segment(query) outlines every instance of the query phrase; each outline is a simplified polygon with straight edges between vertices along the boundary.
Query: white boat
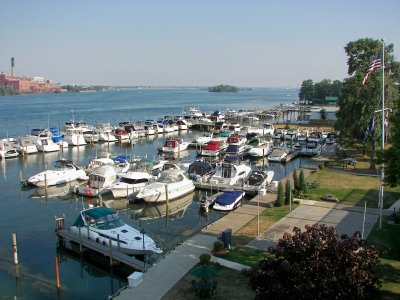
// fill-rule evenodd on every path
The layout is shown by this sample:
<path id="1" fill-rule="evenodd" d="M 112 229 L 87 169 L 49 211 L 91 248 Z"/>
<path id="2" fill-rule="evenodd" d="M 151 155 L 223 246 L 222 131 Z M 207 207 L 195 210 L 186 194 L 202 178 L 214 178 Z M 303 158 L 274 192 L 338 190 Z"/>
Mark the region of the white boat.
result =
<path id="1" fill-rule="evenodd" d="M 203 133 L 203 135 L 196 138 L 191 142 L 191 146 L 197 147 L 203 147 L 209 143 L 212 139 L 212 134 L 210 133 Z"/>
<path id="2" fill-rule="evenodd" d="M 228 145 L 226 144 L 225 139 L 222 138 L 217 140 L 214 138 L 200 151 L 200 155 L 204 156 L 208 156 L 215 157 L 219 155 L 224 151 L 225 151 Z"/>
<path id="3" fill-rule="evenodd" d="M 92 129 L 94 128 L 83 128 L 83 137 L 85 142 L 89 144 L 96 143 L 99 141 L 99 134 Z"/>
<path id="4" fill-rule="evenodd" d="M 188 166 L 188 169 L 187 174 L 189 178 L 196 182 L 207 182 L 214 173 L 215 171 L 216 163 L 214 162 L 208 162 L 200 160 L 196 160 Z"/>
<path id="5" fill-rule="evenodd" d="M 265 188 L 272 182 L 274 174 L 274 170 L 264 171 L 253 170 L 245 184 L 246 193 L 254 195 L 257 195 L 260 189 Z"/>
<path id="6" fill-rule="evenodd" d="M 299 134 L 297 138 L 298 141 L 301 142 L 305 142 L 307 139 L 309 135 L 309 130 L 302 130 Z"/>
<path id="7" fill-rule="evenodd" d="M 312 142 L 321 143 L 323 138 L 322 137 L 322 133 L 319 131 L 312 131 L 311 133 L 310 131 L 308 138 L 307 137 L 307 142 Z"/>
<path id="8" fill-rule="evenodd" d="M 285 159 L 288 154 L 288 152 L 286 149 L 282 148 L 273 148 L 273 149 L 269 156 L 268 157 L 268 161 L 273 162 L 281 162 Z"/>
<path id="9" fill-rule="evenodd" d="M 243 184 L 247 179 L 251 171 L 251 167 L 243 163 L 234 162 L 234 157 L 227 159 L 223 162 L 216 165 L 215 173 L 211 177 L 209 181 L 210 184 L 221 185 L 226 185 L 231 186 L 237 184 Z"/>
<path id="10" fill-rule="evenodd" d="M 117 179 L 111 186 L 111 191 L 114 198 L 122 198 L 127 197 L 131 194 L 138 192 L 147 185 L 154 181 L 154 177 L 150 174 L 146 172 L 134 171 L 128 171 L 128 172 L 117 175 Z"/>
<path id="11" fill-rule="evenodd" d="M 47 130 L 44 130 L 36 134 L 35 130 L 36 129 L 32 130 L 32 140 L 35 146 L 37 147 L 38 151 L 45 152 L 53 152 L 58 151 L 60 150 L 60 146 L 53 141 L 51 133 Z"/>
<path id="12" fill-rule="evenodd" d="M 157 247 L 154 241 L 149 236 L 126 224 L 123 221 L 114 210 L 104 207 L 96 207 L 82 210 L 76 220 L 70 228 L 70 232 L 74 233 L 77 237 L 79 233 L 82 237 L 94 240 L 100 244 L 107 245 L 111 242 L 111 246 L 117 250 L 129 255 L 134 255 L 158 253 L 162 253 L 161 249 Z"/>
<path id="13" fill-rule="evenodd" d="M 258 145 L 251 148 L 250 148 L 248 152 L 247 152 L 250 157 L 259 158 L 267 156 L 271 153 L 272 149 L 272 144 L 274 144 L 270 141 L 263 141 L 265 142 L 260 142 Z"/>
<path id="14" fill-rule="evenodd" d="M 111 165 L 105 164 L 107 165 L 100 166 L 92 170 L 92 171 L 89 175 L 89 179 L 84 183 L 78 186 L 76 190 L 79 195 L 83 195 L 89 197 L 97 197 L 104 194 L 111 192 L 111 187 L 113 183 L 117 178 L 117 173 L 115 167 Z"/>
<path id="15" fill-rule="evenodd" d="M 12 141 L 11 141 L 8 139 L 2 139 L 4 140 L 0 140 L 0 158 L 14 158 L 19 156 L 19 154 L 17 150 L 12 146 Z"/>
<path id="16" fill-rule="evenodd" d="M 177 153 L 183 151 L 187 149 L 189 145 L 189 142 L 187 142 L 180 138 L 171 138 L 166 140 L 161 150 L 162 152 L 167 153 Z"/>
<path id="17" fill-rule="evenodd" d="M 71 127 L 66 129 L 64 139 L 70 146 L 77 146 L 86 145 L 87 143 L 84 136 L 84 131 L 88 129 L 86 128 L 87 129 L 80 127 Z"/>
<path id="18" fill-rule="evenodd" d="M 71 160 L 61 159 L 55 162 L 53 169 L 43 171 L 35 175 L 30 177 L 27 181 L 27 183 L 40 187 L 50 186 L 57 185 L 77 180 L 85 180 L 88 178 L 84 170 L 77 167 Z"/>
<path id="19" fill-rule="evenodd" d="M 179 131 L 187 130 L 189 127 L 189 122 L 187 120 L 183 119 L 178 119 L 176 122 L 178 126 Z"/>
<path id="20" fill-rule="evenodd" d="M 286 131 L 287 130 L 281 129 L 277 129 L 277 127 L 274 131 L 274 133 L 272 137 L 274 138 L 272 139 L 283 139 L 285 135 Z"/>
<path id="21" fill-rule="evenodd" d="M 319 155 L 321 151 L 321 144 L 315 141 L 308 141 L 307 143 L 300 148 L 300 154 L 303 155 L 308 156 L 312 156 Z"/>
<path id="22" fill-rule="evenodd" d="M 161 172 L 156 182 L 150 184 L 143 188 L 136 196 L 138 199 L 142 199 L 147 202 L 159 202 L 163 201 L 170 200 L 176 199 L 181 197 L 192 192 L 195 188 L 195 187 L 192 181 L 185 176 L 184 171 L 171 168 L 167 170 Z"/>
<path id="23" fill-rule="evenodd" d="M 95 132 L 99 134 L 99 142 L 116 142 L 118 141 L 116 137 L 113 133 L 113 129 L 115 129 L 109 124 L 111 123 L 100 123 L 96 125 Z"/>
<path id="24" fill-rule="evenodd" d="M 245 194 L 243 191 L 237 190 L 233 190 L 235 191 L 223 191 L 223 193 L 217 197 L 213 206 L 214 211 L 215 210 L 224 211 L 231 211 L 238 207 L 241 203 L 241 201 L 243 198 Z"/>
<path id="25" fill-rule="evenodd" d="M 17 139 L 14 143 L 13 146 L 19 153 L 28 154 L 37 153 L 38 151 L 37 147 L 36 146 L 33 142 L 32 136 L 28 136 L 22 136 Z"/>
<path id="26" fill-rule="evenodd" d="M 118 128 L 114 130 L 114 134 L 117 139 L 119 142 L 123 142 L 130 141 L 131 138 L 129 133 L 124 129 L 122 129 Z M 133 138 L 138 138 L 138 136 L 137 136 Z"/>
<path id="27" fill-rule="evenodd" d="M 284 137 L 285 140 L 294 140 L 298 138 L 299 132 L 297 129 L 295 129 L 291 128 L 293 129 L 288 129 L 285 134 Z"/>
<path id="28" fill-rule="evenodd" d="M 267 136 L 273 136 L 275 129 L 274 125 L 269 123 L 265 123 L 264 125 L 263 123 L 262 134 L 262 135 Z"/>

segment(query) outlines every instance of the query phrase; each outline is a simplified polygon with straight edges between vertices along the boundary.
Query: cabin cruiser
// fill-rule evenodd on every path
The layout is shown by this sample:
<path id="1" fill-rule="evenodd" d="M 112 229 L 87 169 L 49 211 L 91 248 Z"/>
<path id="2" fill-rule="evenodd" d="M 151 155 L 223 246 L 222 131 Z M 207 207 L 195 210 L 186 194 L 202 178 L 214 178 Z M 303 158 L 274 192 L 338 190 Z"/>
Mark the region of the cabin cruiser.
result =
<path id="1" fill-rule="evenodd" d="M 80 195 L 83 195 L 89 197 L 97 197 L 104 194 L 111 192 L 111 187 L 113 183 L 117 178 L 117 173 L 115 167 L 111 165 L 106 164 L 93 169 L 89 175 L 89 179 L 84 183 L 80 185 L 76 188 L 76 192 Z"/>
<path id="2" fill-rule="evenodd" d="M 285 160 L 287 155 L 288 155 L 288 151 L 287 150 L 283 148 L 277 147 L 278 148 L 273 148 L 273 149 L 269 156 L 268 157 L 268 161 L 273 162 L 281 162 Z"/>
<path id="3" fill-rule="evenodd" d="M 231 211 L 238 207 L 241 203 L 241 201 L 243 198 L 245 194 L 243 191 L 237 190 L 227 190 L 222 192 L 222 194 L 217 197 L 213 206 L 214 211 L 215 210 L 224 211 Z"/>
<path id="4" fill-rule="evenodd" d="M 250 157 L 257 158 L 259 158 L 267 156 L 271 153 L 272 149 L 273 142 L 271 141 L 261 141 L 263 142 L 259 142 L 259 144 L 249 149 L 247 153 Z"/>
<path id="5" fill-rule="evenodd" d="M 274 172 L 273 170 L 265 171 L 263 171 L 253 170 L 245 184 L 246 193 L 254 195 L 257 195 L 260 189 L 264 188 L 269 185 L 272 181 L 273 180 Z"/>
<path id="6" fill-rule="evenodd" d="M 309 130 L 302 130 L 299 134 L 297 138 L 298 141 L 301 142 L 306 142 L 309 135 Z"/>
<path id="7" fill-rule="evenodd" d="M 18 152 L 18 153 L 25 154 L 37 153 L 38 151 L 37 147 L 36 146 L 33 142 L 32 136 L 28 136 L 30 135 L 26 136 L 22 136 L 17 139 L 14 143 L 13 146 Z"/>
<path id="8" fill-rule="evenodd" d="M 209 181 L 210 184 L 215 184 L 226 185 L 231 186 L 237 184 L 243 184 L 247 179 L 251 171 L 251 167 L 243 163 L 238 163 L 236 158 L 232 157 L 228 157 L 221 163 L 217 164 L 215 172 L 211 177 Z"/>
<path id="9" fill-rule="evenodd" d="M 87 180 L 88 178 L 84 170 L 77 167 L 71 160 L 61 159 L 55 162 L 54 168 L 50 170 L 46 170 L 35 175 L 30 177 L 27 181 L 27 183 L 40 187 L 50 186 L 55 185 L 61 184 L 69 182 L 76 180 Z"/>
<path id="10" fill-rule="evenodd" d="M 274 131 L 274 133 L 272 137 L 274 138 L 272 139 L 283 139 L 285 135 L 286 131 L 287 130 L 279 129 L 276 128 Z"/>
<path id="11" fill-rule="evenodd" d="M 150 184 L 143 188 L 136 196 L 138 199 L 142 199 L 147 202 L 159 202 L 163 201 L 176 199 L 192 192 L 195 188 L 195 187 L 192 181 L 186 177 L 183 170 L 177 170 L 172 168 L 161 172 L 156 182 Z"/>
<path id="12" fill-rule="evenodd" d="M 124 129 L 123 129 L 118 128 L 114 130 L 114 134 L 117 139 L 120 143 L 123 142 L 130 141 L 130 134 Z"/>
<path id="13" fill-rule="evenodd" d="M 307 142 L 312 142 L 321 143 L 323 139 L 322 134 L 320 131 L 312 131 L 311 133 L 310 131 L 308 138 L 307 137 Z"/>
<path id="14" fill-rule="evenodd" d="M 59 146 L 63 148 L 67 148 L 68 146 L 68 144 L 65 140 L 64 142 L 63 135 L 55 128 L 51 127 L 50 129 L 49 127 L 49 131 L 51 135 L 52 140 L 53 138 L 54 143 L 58 144 Z"/>
<path id="15" fill-rule="evenodd" d="M 115 211 L 109 208 L 103 207 L 96 207 L 87 209 L 81 211 L 77 219 L 70 228 L 70 232 L 76 235 L 81 235 L 82 237 L 92 239 L 101 244 L 108 245 L 111 241 L 111 246 L 117 250 L 129 255 L 139 255 L 156 253 L 161 254 L 162 250 L 156 246 L 155 242 L 149 236 L 126 224 L 123 221 Z"/>
<path id="16" fill-rule="evenodd" d="M 179 138 L 171 138 L 166 140 L 161 150 L 162 152 L 167 153 L 177 153 L 183 151 L 187 149 L 189 145 L 189 142 L 185 142 L 183 139 Z"/>
<path id="17" fill-rule="evenodd" d="M 2 139 L 4 140 L 0 140 L 0 158 L 14 158 L 19 156 L 19 154 L 17 150 L 12 146 L 12 142 L 8 139 Z"/>
<path id="18" fill-rule="evenodd" d="M 198 147 L 203 147 L 209 143 L 212 139 L 212 134 L 210 133 L 204 133 L 203 135 L 196 138 L 190 143 L 190 145 L 195 147 L 200 146 Z"/>
<path id="19" fill-rule="evenodd" d="M 32 132 L 32 140 L 35 146 L 37 147 L 38 151 L 45 152 L 53 152 L 58 151 L 60 150 L 60 146 L 53 141 L 51 134 L 47 129 L 40 131 L 42 129 L 33 129 Z"/>
<path id="20" fill-rule="evenodd" d="M 85 142 L 89 144 L 96 143 L 99 141 L 99 134 L 96 132 L 95 132 L 93 128 L 83 128 L 83 137 Z"/>
<path id="21" fill-rule="evenodd" d="M 221 137 L 219 138 L 213 138 L 205 147 L 201 149 L 200 154 L 200 155 L 205 156 L 210 156 L 214 157 L 219 155 L 224 151 L 225 151 L 228 145 L 226 143 L 226 138 Z"/>
<path id="22" fill-rule="evenodd" d="M 113 133 L 113 127 L 109 124 L 111 123 L 101 123 L 96 125 L 95 132 L 97 132 L 99 135 L 99 142 L 117 142 L 117 138 L 116 137 Z"/>
<path id="23" fill-rule="evenodd" d="M 303 155 L 308 156 L 312 156 L 319 155 L 321 151 L 321 145 L 315 141 L 308 141 L 307 143 L 300 148 L 300 154 Z"/>
<path id="24" fill-rule="evenodd" d="M 207 182 L 212 175 L 213 175 L 215 171 L 216 163 L 214 162 L 208 162 L 200 160 L 195 161 L 189 165 L 187 173 L 188 177 L 196 182 Z"/>
<path id="25" fill-rule="evenodd" d="M 297 139 L 299 133 L 297 129 L 295 129 L 291 128 L 293 129 L 288 129 L 285 134 L 284 137 L 285 140 L 293 140 Z"/>
<path id="26" fill-rule="evenodd" d="M 118 174 L 117 179 L 111 186 L 111 191 L 114 198 L 122 198 L 127 197 L 131 194 L 138 192 L 144 187 L 154 181 L 154 176 L 146 172 L 136 171 L 127 171 L 129 172 Z"/>

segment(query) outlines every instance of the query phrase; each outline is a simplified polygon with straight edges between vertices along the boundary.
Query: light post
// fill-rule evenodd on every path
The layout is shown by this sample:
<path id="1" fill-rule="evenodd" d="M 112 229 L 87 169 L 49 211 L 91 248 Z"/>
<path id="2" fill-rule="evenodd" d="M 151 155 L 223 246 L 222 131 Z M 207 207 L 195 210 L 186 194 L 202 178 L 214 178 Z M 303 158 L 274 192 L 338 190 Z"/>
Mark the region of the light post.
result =
<path id="1" fill-rule="evenodd" d="M 144 273 L 146 270 L 146 261 L 145 246 L 145 233 L 146 233 L 143 227 L 140 231 L 140 232 L 142 235 L 143 248 L 144 262 Z"/>

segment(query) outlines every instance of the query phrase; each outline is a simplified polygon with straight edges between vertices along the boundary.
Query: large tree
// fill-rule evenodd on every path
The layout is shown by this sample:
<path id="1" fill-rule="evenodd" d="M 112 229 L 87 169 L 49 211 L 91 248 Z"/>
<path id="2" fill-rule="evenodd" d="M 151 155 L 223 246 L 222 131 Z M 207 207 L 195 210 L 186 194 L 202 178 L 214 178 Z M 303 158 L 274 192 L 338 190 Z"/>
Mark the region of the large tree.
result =
<path id="1" fill-rule="evenodd" d="M 314 99 L 315 95 L 315 88 L 313 80 L 309 79 L 304 81 L 303 81 L 302 85 L 300 89 L 299 96 L 300 101 L 311 101 Z"/>
<path id="2" fill-rule="evenodd" d="M 343 84 L 342 94 L 339 100 L 339 104 L 340 108 L 337 114 L 337 118 L 336 129 L 340 131 L 341 135 L 341 142 L 345 145 L 353 145 L 360 142 L 360 137 L 365 130 L 371 118 L 375 118 L 375 132 L 368 137 L 366 145 L 371 151 L 371 166 L 374 166 L 374 151 L 376 143 L 380 141 L 382 119 L 380 114 L 375 112 L 382 107 L 382 69 L 377 70 L 372 73 L 364 85 L 361 84 L 366 71 L 378 52 L 382 51 L 382 41 L 366 38 L 351 42 L 346 45 L 345 50 L 348 57 L 348 73 L 350 77 L 346 79 Z M 400 63 L 394 60 L 394 50 L 393 44 L 387 44 L 385 48 L 384 56 L 385 60 L 385 106 L 395 110 L 400 97 L 398 85 L 400 72 Z M 390 126 L 387 128 L 392 136 L 394 127 Z M 389 116 L 389 121 L 393 118 Z"/>
<path id="3" fill-rule="evenodd" d="M 268 257 L 263 259 L 255 266 L 242 272 L 249 278 L 250 284 L 257 292 L 257 299 L 293 299 L 297 300 L 306 299 L 378 299 L 380 283 L 374 272 L 372 267 L 379 263 L 378 252 L 375 248 L 364 246 L 359 231 L 351 237 L 343 236 L 339 238 L 334 228 L 319 224 L 306 227 L 305 232 L 295 227 L 293 235 L 285 234 L 276 247 L 268 249 L 275 257 Z"/>

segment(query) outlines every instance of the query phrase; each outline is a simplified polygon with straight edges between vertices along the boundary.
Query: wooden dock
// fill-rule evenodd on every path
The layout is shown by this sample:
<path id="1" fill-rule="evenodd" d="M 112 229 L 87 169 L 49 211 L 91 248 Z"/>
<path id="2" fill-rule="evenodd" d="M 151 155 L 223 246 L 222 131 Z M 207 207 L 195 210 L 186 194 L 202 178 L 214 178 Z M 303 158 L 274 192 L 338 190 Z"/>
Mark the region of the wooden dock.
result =
<path id="1" fill-rule="evenodd" d="M 204 190 L 218 193 L 218 192 L 226 190 L 239 190 L 244 191 L 246 195 L 248 195 L 253 196 L 258 195 L 259 189 L 263 188 L 260 186 L 259 188 L 251 187 L 244 185 L 235 184 L 237 185 L 212 184 L 208 183 L 194 182 L 196 189 Z"/>
<path id="2" fill-rule="evenodd" d="M 79 238 L 76 234 L 72 233 L 68 230 L 64 229 L 55 230 L 59 240 L 73 242 L 79 245 L 80 252 L 84 252 L 86 248 L 97 252 L 103 255 L 110 258 L 110 264 L 113 265 L 115 261 L 117 261 L 133 268 L 140 271 L 144 272 L 146 268 L 150 267 L 152 265 L 146 265 L 146 263 L 134 257 L 128 255 L 121 252 L 116 248 L 108 245 L 104 245 L 95 241 L 95 240 L 84 237 Z"/>

